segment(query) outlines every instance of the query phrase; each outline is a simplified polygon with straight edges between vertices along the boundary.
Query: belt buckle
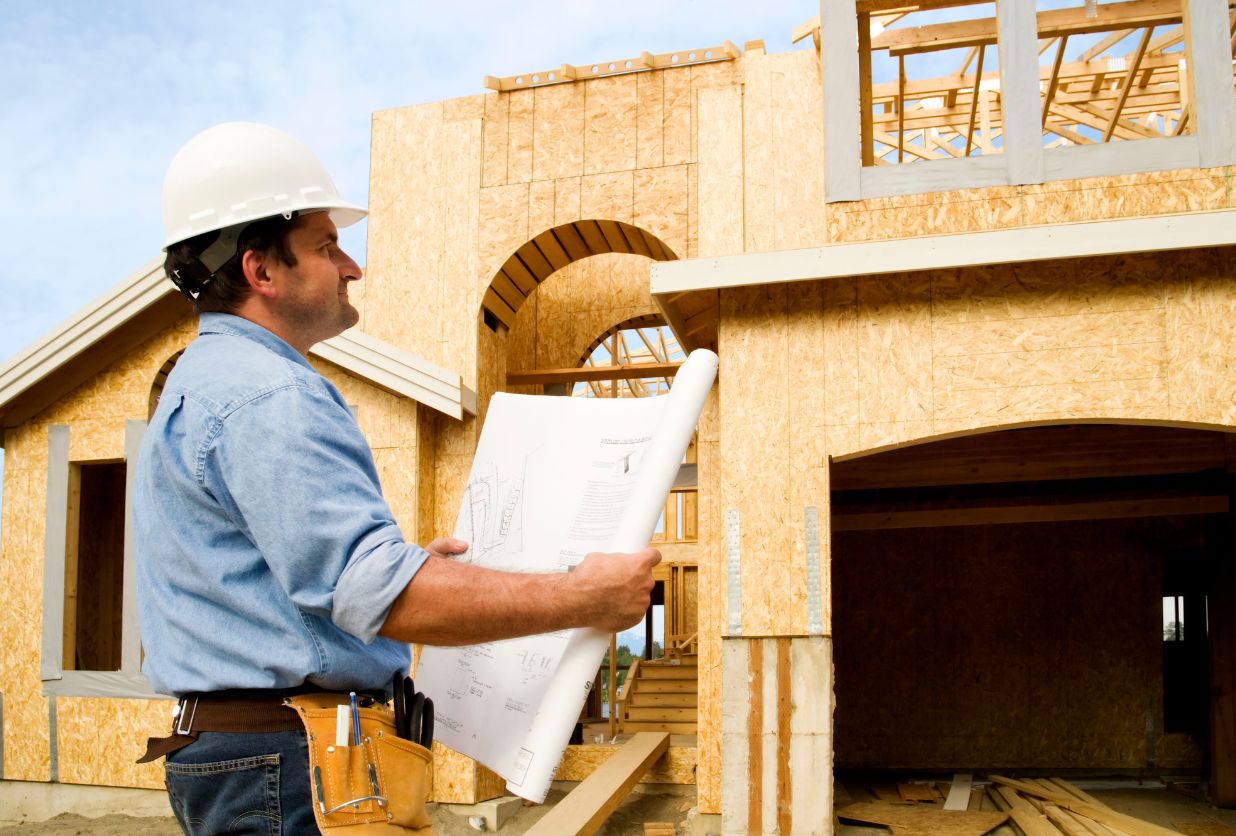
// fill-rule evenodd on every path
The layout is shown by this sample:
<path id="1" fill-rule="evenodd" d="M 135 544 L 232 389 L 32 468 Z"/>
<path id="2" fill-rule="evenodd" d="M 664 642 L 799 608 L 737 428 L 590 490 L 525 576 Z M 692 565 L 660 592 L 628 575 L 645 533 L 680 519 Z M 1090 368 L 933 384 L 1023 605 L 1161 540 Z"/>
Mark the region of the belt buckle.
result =
<path id="1" fill-rule="evenodd" d="M 189 735 L 191 732 L 199 700 L 197 696 L 189 698 L 185 697 L 181 698 L 175 710 L 175 715 L 174 734 L 179 735 Z M 192 707 L 190 711 L 186 712 L 187 705 L 190 698 L 192 700 Z"/>

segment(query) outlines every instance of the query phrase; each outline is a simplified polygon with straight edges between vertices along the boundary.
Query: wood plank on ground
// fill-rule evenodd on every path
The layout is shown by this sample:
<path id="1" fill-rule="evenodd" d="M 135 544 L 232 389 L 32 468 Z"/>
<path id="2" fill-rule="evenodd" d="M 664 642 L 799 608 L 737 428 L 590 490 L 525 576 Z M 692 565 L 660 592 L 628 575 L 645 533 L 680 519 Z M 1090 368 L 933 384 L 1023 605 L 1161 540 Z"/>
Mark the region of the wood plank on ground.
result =
<path id="1" fill-rule="evenodd" d="M 970 800 L 970 793 L 972 786 L 972 774 L 954 774 L 944 806 L 945 811 L 963 811 L 968 809 Z"/>
<path id="2" fill-rule="evenodd" d="M 1024 798 L 1008 787 L 992 787 L 995 791 L 992 798 L 997 798 L 1010 807 L 1009 814 L 1020 829 L 1028 836 L 1060 836 L 1060 831 L 1052 824 Z"/>
<path id="3" fill-rule="evenodd" d="M 920 805 L 909 806 L 876 802 L 869 802 L 849 805 L 836 811 L 836 815 L 842 819 L 891 827 L 897 832 L 918 834 L 927 836 L 982 836 L 1007 821 L 1010 814 L 1001 812 L 946 812 L 934 806 Z"/>
<path id="4" fill-rule="evenodd" d="M 558 836 L 562 834 L 591 834 L 597 831 L 654 762 L 669 750 L 669 734 L 662 732 L 639 732 L 558 803 L 527 832 L 528 836 Z"/>

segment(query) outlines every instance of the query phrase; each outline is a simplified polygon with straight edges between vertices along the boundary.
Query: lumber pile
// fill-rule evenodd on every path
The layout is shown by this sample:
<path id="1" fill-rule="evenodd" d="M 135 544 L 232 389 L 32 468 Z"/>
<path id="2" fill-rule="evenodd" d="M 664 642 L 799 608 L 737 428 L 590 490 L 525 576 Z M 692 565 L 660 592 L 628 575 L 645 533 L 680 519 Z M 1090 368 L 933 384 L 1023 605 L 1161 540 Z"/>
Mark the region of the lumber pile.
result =
<path id="1" fill-rule="evenodd" d="M 835 813 L 838 821 L 882 826 L 898 833 L 934 836 L 980 836 L 994 832 L 1001 834 L 1019 833 L 1025 836 L 1180 836 L 1196 832 L 1182 825 L 1180 830 L 1170 829 L 1118 811 L 1061 778 L 1016 780 L 992 775 L 987 783 L 975 784 L 969 774 L 955 775 L 946 802 L 935 782 L 921 782 L 897 785 L 897 792 L 881 787 L 870 788 L 877 801 L 838 804 Z M 847 796 L 839 792 L 839 800 Z"/>
<path id="2" fill-rule="evenodd" d="M 1017 780 L 991 775 L 992 784 L 988 791 L 993 801 L 1011 817 L 1016 825 L 1028 836 L 1090 836 L 1094 834 L 1117 836 L 1180 836 L 1179 832 L 1118 812 L 1061 778 Z"/>

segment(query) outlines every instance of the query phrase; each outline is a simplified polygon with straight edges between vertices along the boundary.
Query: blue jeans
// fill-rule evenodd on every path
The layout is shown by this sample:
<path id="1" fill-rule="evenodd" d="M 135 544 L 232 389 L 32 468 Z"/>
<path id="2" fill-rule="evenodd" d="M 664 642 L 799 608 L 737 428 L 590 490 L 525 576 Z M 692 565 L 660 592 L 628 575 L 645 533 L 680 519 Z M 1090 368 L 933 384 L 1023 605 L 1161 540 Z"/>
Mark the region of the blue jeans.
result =
<path id="1" fill-rule="evenodd" d="M 314 819 L 308 771 L 308 749 L 304 732 L 288 731 L 263 733 L 202 732 L 196 742 L 169 755 L 165 762 L 165 778 L 173 810 L 183 831 L 190 836 L 205 836 L 209 834 L 261 834 L 265 836 L 294 836 L 319 833 Z"/>

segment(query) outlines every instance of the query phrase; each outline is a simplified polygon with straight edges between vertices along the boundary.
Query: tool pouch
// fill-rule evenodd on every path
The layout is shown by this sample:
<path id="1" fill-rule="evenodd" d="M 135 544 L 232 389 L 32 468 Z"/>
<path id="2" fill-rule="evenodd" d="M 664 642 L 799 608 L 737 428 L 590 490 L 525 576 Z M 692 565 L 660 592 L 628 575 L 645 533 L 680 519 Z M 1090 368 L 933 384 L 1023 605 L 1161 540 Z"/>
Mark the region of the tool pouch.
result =
<path id="1" fill-rule="evenodd" d="M 383 706 L 360 708 L 361 745 L 335 746 L 337 706 L 341 703 L 337 694 L 316 693 L 290 697 L 284 702 L 298 713 L 306 729 L 309 753 L 310 787 L 318 829 L 335 835 L 416 833 L 422 836 L 432 836 L 433 831 L 426 804 L 431 755 L 427 748 L 396 736 L 391 711 Z"/>

